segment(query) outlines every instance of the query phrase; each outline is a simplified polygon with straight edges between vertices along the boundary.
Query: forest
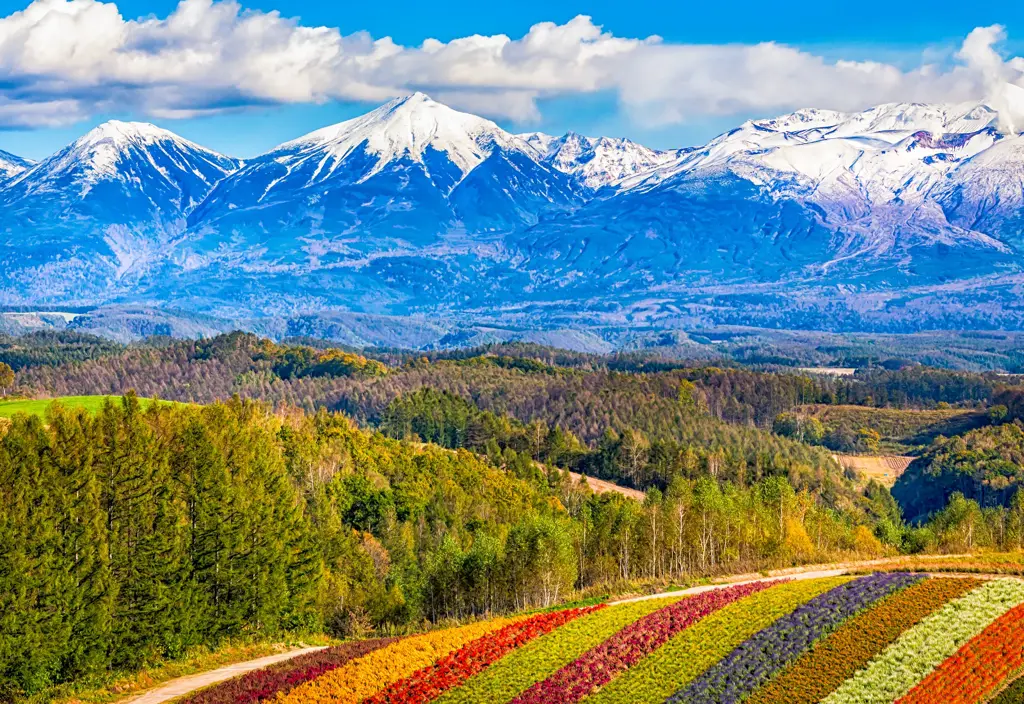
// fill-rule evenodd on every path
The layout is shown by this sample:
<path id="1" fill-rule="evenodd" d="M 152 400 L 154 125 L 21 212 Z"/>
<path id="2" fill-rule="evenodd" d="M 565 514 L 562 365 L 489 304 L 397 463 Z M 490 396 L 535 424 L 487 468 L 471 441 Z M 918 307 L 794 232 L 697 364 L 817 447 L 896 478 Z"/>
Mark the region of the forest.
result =
<path id="1" fill-rule="evenodd" d="M 229 639 L 307 632 L 347 637 L 394 633 L 722 574 L 856 557 L 1020 547 L 1024 542 L 1020 408 L 1016 388 L 998 376 L 923 368 L 877 369 L 839 378 L 722 364 L 625 367 L 620 360 L 516 345 L 435 355 L 338 349 L 305 341 L 276 343 L 237 333 L 201 341 L 155 340 L 125 348 L 73 337 L 33 337 L 0 348 L 0 361 L 16 370 L 12 393 L 26 398 L 114 394 L 95 415 L 54 403 L 43 417 L 20 415 L 0 424 L 0 696 L 11 700 L 101 671 L 127 669 Z M 907 472 L 935 489 L 925 505 L 843 471 L 827 449 L 799 432 L 783 432 L 786 416 L 809 404 L 903 411 L 948 408 L 980 413 L 985 423 L 956 438 L 936 437 Z M 566 469 L 643 490 L 643 502 L 615 493 L 595 494 Z M 138 397 L 156 397 L 180 403 L 140 404 Z"/>

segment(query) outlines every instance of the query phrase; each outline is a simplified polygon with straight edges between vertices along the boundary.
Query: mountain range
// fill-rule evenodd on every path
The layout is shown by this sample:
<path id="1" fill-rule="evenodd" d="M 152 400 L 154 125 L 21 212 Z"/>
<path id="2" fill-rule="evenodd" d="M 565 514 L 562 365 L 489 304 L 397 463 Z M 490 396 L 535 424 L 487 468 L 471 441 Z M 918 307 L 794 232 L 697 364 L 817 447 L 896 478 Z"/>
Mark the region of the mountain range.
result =
<path id="1" fill-rule="evenodd" d="M 1024 323 L 1019 286 L 1024 283 L 1024 137 L 1007 128 L 990 105 L 887 104 L 853 114 L 809 109 L 772 119 L 749 121 L 701 146 L 671 150 L 650 149 L 626 139 L 508 132 L 489 120 L 459 112 L 417 93 L 244 160 L 224 156 L 148 123 L 107 122 L 38 164 L 0 151 L 0 304 L 11 310 L 132 310 L 168 320 L 222 321 L 303 334 L 330 328 L 334 337 L 350 335 L 355 315 L 445 331 L 433 340 L 463 341 L 465 327 L 485 331 L 574 329 L 606 340 L 636 329 L 663 330 L 732 325 L 838 330 L 1019 329 Z M 1008 86 L 1001 104 L 1024 103 L 1024 90 Z"/>

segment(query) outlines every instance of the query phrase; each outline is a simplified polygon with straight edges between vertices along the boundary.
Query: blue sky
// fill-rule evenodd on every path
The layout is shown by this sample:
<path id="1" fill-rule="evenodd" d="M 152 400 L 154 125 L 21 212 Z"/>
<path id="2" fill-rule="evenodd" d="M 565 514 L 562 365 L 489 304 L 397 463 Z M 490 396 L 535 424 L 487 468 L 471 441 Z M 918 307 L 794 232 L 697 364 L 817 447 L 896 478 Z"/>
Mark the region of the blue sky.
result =
<path id="1" fill-rule="evenodd" d="M 550 89 L 552 68 L 538 68 L 532 60 L 495 69 L 493 82 L 461 84 L 446 72 L 474 59 L 457 56 L 426 70 L 434 76 L 425 86 L 418 83 L 416 57 L 378 68 L 356 86 L 338 88 L 347 78 L 345 65 L 306 67 L 261 85 L 242 68 L 225 69 L 225 79 L 154 75 L 152 85 L 125 89 L 123 67 L 108 66 L 109 49 L 96 45 L 94 75 L 51 62 L 45 70 L 60 74 L 60 81 L 40 81 L 38 67 L 27 65 L 0 66 L 11 79 L 0 87 L 10 104 L 0 137 L 0 149 L 41 159 L 108 117 L 149 120 L 222 152 L 248 157 L 305 132 L 361 113 L 386 98 L 366 98 L 366 94 L 420 87 L 457 107 L 487 114 L 509 130 L 569 131 L 630 137 L 659 148 L 699 143 L 749 117 L 773 115 L 805 104 L 845 109 L 896 98 L 976 98 L 986 82 L 979 78 L 930 77 L 913 74 L 924 63 L 935 63 L 944 71 L 964 62 L 954 56 L 974 28 L 1002 24 L 1006 34 L 993 44 L 1003 60 L 1024 54 L 1024 3 L 760 2 L 655 2 L 651 0 L 572 2 L 520 0 L 511 3 L 335 2 L 248 0 L 241 3 L 247 11 L 298 17 L 300 26 L 337 28 L 341 38 L 362 31 L 374 39 L 390 36 L 398 46 L 416 48 L 428 37 L 446 43 L 479 34 L 523 38 L 537 22 L 550 22 L 563 27 L 578 15 L 589 15 L 604 33 L 628 41 L 658 35 L 669 52 L 628 51 Z M 731 85 L 734 73 L 718 66 L 761 61 L 738 55 L 736 47 L 774 41 L 803 51 L 801 57 L 770 57 L 765 63 L 777 67 L 779 89 L 769 86 L 777 74 L 750 68 Z M 841 85 L 848 73 L 833 74 L 817 65 L 839 60 L 880 63 L 907 74 L 897 80 L 854 81 L 848 92 Z M 150 16 L 165 18 L 179 6 L 175 0 L 120 0 L 115 4 L 124 20 Z M 159 30 L 135 43 L 155 52 L 188 39 Z M 242 46 L 225 41 L 225 55 L 251 65 L 261 50 L 259 43 Z M 98 31 L 50 28 L 46 42 L 83 42 Z M 0 18 L 25 9 L 28 3 L 0 0 Z M 1008 80 L 1017 80 L 1024 68 L 1010 61 L 1004 73 Z M 692 44 L 719 52 L 693 58 L 685 48 Z M 647 76 L 671 61 L 679 64 L 650 81 Z M 308 83 L 308 97 L 287 85 Z M 205 44 L 216 44 L 221 36 L 214 33 Z M 274 64 L 289 64 L 287 53 Z"/>

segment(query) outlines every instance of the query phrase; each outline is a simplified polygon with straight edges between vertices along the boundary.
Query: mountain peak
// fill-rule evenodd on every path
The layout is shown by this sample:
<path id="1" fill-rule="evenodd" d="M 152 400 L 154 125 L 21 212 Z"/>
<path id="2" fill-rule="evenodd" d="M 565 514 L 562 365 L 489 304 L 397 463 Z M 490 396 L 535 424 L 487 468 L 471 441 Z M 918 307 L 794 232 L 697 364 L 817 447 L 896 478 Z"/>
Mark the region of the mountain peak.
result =
<path id="1" fill-rule="evenodd" d="M 74 143 L 82 146 L 98 144 L 104 142 L 110 142 L 118 146 L 130 143 L 152 143 L 160 141 L 187 141 L 173 133 L 150 123 L 114 120 L 110 120 L 99 125 L 87 133 Z"/>
<path id="2" fill-rule="evenodd" d="M 491 121 L 471 114 L 459 112 L 418 92 L 408 96 L 393 100 L 362 116 L 321 129 L 279 146 L 271 153 L 294 152 L 301 154 L 326 152 L 337 164 L 360 146 L 379 159 L 370 176 L 389 162 L 404 159 L 422 163 L 427 149 L 444 153 L 465 175 L 492 153 L 495 145 L 517 151 L 524 151 L 525 147 L 518 139 L 507 133 Z"/>
<path id="3" fill-rule="evenodd" d="M 10 153 L 0 149 L 0 180 L 2 180 L 16 175 L 31 167 L 35 162 Z"/>
<path id="4" fill-rule="evenodd" d="M 589 137 L 570 130 L 558 139 L 541 133 L 530 133 L 519 136 L 541 151 L 546 161 L 556 169 L 572 176 L 578 182 L 593 190 L 618 183 L 624 179 L 646 172 L 670 160 L 676 152 L 662 152 L 644 147 L 624 138 Z"/>

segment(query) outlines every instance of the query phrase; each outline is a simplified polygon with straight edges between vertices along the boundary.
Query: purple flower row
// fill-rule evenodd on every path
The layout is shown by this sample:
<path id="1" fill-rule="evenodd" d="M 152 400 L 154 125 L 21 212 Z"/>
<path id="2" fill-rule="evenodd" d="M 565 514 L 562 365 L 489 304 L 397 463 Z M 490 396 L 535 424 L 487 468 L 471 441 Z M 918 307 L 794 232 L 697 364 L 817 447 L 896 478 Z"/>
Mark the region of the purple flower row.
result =
<path id="1" fill-rule="evenodd" d="M 902 573 L 886 573 L 866 576 L 844 584 L 814 598 L 753 636 L 688 686 L 669 698 L 666 703 L 734 704 L 747 697 L 776 673 L 811 647 L 814 642 L 834 631 L 846 619 L 862 611 L 880 599 L 921 580 L 921 576 Z"/>

